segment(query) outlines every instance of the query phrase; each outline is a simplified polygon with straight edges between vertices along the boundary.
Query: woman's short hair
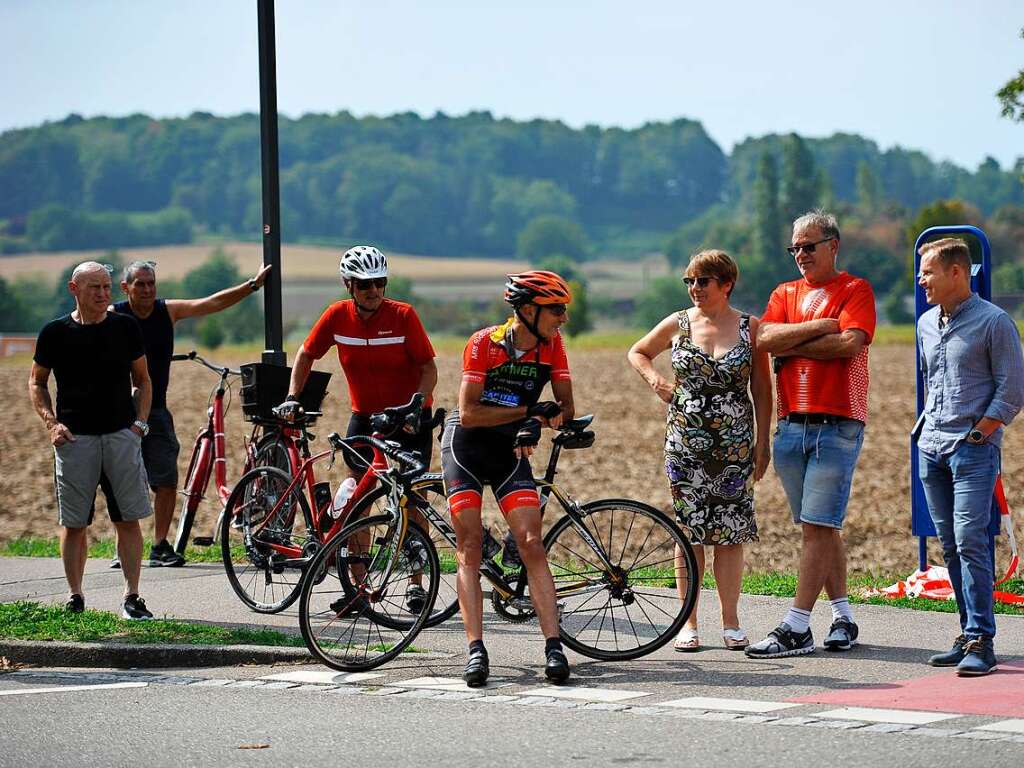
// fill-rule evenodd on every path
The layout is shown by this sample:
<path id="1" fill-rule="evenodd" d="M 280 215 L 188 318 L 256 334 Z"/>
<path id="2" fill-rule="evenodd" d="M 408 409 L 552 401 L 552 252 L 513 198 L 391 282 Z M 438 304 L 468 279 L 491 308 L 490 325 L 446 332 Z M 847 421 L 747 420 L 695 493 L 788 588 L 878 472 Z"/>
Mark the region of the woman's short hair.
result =
<path id="1" fill-rule="evenodd" d="M 707 276 L 716 278 L 720 284 L 731 283 L 726 296 L 731 294 L 738 279 L 739 272 L 737 263 L 724 251 L 715 249 L 701 251 L 691 256 L 690 260 L 685 272 L 687 277 Z"/>

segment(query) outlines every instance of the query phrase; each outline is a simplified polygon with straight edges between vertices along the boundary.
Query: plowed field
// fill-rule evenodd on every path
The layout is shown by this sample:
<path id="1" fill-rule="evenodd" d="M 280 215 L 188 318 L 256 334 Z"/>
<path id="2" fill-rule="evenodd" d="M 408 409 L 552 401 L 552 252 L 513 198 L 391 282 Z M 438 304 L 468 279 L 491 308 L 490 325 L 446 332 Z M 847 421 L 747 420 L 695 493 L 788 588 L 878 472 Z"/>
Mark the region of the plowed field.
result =
<path id="1" fill-rule="evenodd" d="M 914 412 L 913 347 L 889 344 L 871 349 L 870 419 L 854 484 L 845 534 L 851 570 L 879 574 L 909 573 L 917 564 L 917 541 L 910 536 L 908 438 Z M 590 450 L 564 452 L 558 480 L 581 499 L 621 496 L 640 498 L 666 510 L 670 509 L 668 487 L 662 471 L 663 405 L 626 364 L 624 351 L 570 351 L 578 413 L 595 413 L 596 443 Z M 53 536 L 56 532 L 52 476 L 52 453 L 40 422 L 29 410 L 27 391 L 28 366 L 0 367 L 0 398 L 8 425 L 0 434 L 0 515 L 0 541 L 23 536 Z M 747 568 L 754 570 L 796 570 L 800 534 L 793 524 L 780 484 L 772 471 L 758 484 L 756 502 L 761 541 L 748 547 Z M 169 397 L 182 445 L 180 468 L 184 473 L 194 435 L 205 421 L 205 403 L 216 377 L 191 363 L 175 363 Z M 318 366 L 335 374 L 317 433 L 345 430 L 349 402 L 337 361 L 326 356 Z M 1024 460 L 1024 428 L 1018 425 L 1010 429 L 1004 444 L 1004 471 L 1011 509 L 1024 503 L 1024 482 L 1017 483 Z M 451 406 L 456 398 L 460 357 L 450 353 L 439 356 L 440 381 L 436 399 L 440 406 Z M 241 464 L 242 438 L 248 432 L 237 401 L 228 415 L 229 477 L 235 477 Z M 216 516 L 211 502 L 204 502 L 198 527 L 204 533 Z M 95 533 L 104 537 L 111 534 L 100 500 Z M 535 456 L 534 467 L 540 473 L 547 454 L 543 449 Z M 1000 545 L 1000 568 L 1005 561 L 1005 544 Z M 488 514 L 497 518 L 492 503 Z"/>

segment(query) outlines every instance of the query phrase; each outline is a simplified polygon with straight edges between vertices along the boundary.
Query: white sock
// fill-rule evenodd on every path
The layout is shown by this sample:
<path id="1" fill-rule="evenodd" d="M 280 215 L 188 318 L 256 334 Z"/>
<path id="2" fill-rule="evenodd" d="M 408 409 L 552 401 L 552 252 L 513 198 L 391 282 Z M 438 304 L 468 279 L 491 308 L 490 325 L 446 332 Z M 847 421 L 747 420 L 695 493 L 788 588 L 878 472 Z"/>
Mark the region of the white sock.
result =
<path id="1" fill-rule="evenodd" d="M 848 597 L 843 597 L 830 601 L 833 619 L 834 621 L 840 618 L 844 618 L 853 623 L 853 616 Z"/>
<path id="2" fill-rule="evenodd" d="M 789 625 L 792 630 L 797 633 L 802 633 L 808 631 L 811 612 L 793 607 L 791 607 L 782 621 Z"/>

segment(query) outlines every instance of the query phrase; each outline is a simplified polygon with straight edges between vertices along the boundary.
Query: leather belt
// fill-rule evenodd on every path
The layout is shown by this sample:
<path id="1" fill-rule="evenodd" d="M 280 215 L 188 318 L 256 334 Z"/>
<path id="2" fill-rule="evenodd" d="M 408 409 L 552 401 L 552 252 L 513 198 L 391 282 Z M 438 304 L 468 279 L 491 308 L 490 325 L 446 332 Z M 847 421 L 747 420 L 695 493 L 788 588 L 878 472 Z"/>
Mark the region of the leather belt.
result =
<path id="1" fill-rule="evenodd" d="M 789 413 L 786 420 L 792 423 L 807 424 L 837 424 L 841 422 L 852 420 L 846 417 L 833 414 L 819 413 Z"/>

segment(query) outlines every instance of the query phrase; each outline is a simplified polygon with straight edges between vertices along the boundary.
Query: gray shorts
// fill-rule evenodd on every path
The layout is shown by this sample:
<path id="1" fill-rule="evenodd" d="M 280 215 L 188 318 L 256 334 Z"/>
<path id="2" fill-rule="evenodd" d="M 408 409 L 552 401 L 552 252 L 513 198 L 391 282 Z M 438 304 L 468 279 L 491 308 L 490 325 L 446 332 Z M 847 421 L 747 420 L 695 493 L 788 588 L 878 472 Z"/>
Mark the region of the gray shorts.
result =
<path id="1" fill-rule="evenodd" d="M 168 410 L 160 408 L 151 410 L 148 419 L 150 431 L 142 440 L 142 455 L 150 487 L 154 489 L 161 487 L 177 488 L 178 482 L 178 470 L 177 463 L 180 447 L 176 437 L 172 415 Z"/>
<path id="2" fill-rule="evenodd" d="M 110 505 L 112 521 L 117 522 L 140 520 L 152 514 L 145 470 L 142 459 L 141 438 L 128 428 L 102 435 L 77 435 L 75 440 L 54 448 L 55 462 L 55 486 L 59 512 L 58 523 L 67 528 L 82 528 L 91 524 L 94 498 L 101 474 L 106 475 L 117 504 Z"/>

